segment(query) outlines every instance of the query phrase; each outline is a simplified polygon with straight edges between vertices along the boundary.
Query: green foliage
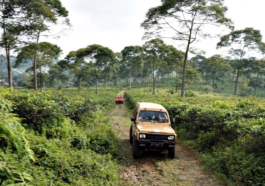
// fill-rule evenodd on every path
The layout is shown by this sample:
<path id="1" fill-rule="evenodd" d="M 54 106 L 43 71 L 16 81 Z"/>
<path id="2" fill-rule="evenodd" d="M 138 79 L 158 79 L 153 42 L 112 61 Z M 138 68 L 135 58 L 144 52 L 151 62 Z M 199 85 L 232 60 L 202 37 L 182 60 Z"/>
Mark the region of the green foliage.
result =
<path id="1" fill-rule="evenodd" d="M 24 119 L 23 121 L 28 124 L 28 127 L 36 131 L 40 134 L 46 134 L 48 138 L 58 137 L 62 137 L 69 134 L 71 130 L 70 125 L 71 121 L 67 121 L 66 117 L 75 121 L 79 120 L 81 115 L 87 112 L 91 112 L 96 110 L 95 105 L 88 99 L 72 100 L 65 96 L 61 94 L 54 94 L 50 93 L 46 94 L 40 93 L 34 93 L 30 94 L 13 94 L 7 97 L 13 101 L 15 107 L 15 111 L 20 117 Z M 65 131 L 61 131 L 67 128 L 69 129 Z M 67 126 L 69 127 L 62 127 Z"/>
<path id="2" fill-rule="evenodd" d="M 81 95 L 76 94 L 76 91 L 68 90 L 69 97 L 64 94 L 53 91 L 45 93 L 37 93 L 19 92 L 11 93 L 5 89 L 2 89 L 0 97 L 0 113 L 1 119 L 5 124 L 0 123 L 1 133 L 0 140 L 1 144 L 0 155 L 0 174 L 2 185 L 13 185 L 17 184 L 24 185 L 120 185 L 120 179 L 117 173 L 119 168 L 114 158 L 118 156 L 117 145 L 117 139 L 105 113 L 112 107 L 117 89 L 112 89 L 110 95 L 103 94 L 96 96 L 88 91 L 79 92 Z M 20 118 L 11 113 L 11 111 L 17 113 Z M 13 105 L 8 101 L 6 99 L 12 100 Z M 23 126 L 19 123 L 23 120 Z"/>
<path id="3" fill-rule="evenodd" d="M 31 184 L 34 180 L 34 179 L 30 174 L 26 172 L 26 169 L 19 166 L 17 161 L 15 160 L 19 158 L 17 155 L 9 153 L 3 153 L 0 149 L 0 172 L 1 184 L 6 185 L 31 185 Z M 23 160 L 19 162 L 22 164 L 23 163 L 21 162 L 26 160 L 27 164 L 29 162 L 25 159 L 21 159 Z"/>
<path id="4" fill-rule="evenodd" d="M 204 162 L 211 161 L 211 163 L 207 163 L 215 170 L 221 172 L 227 175 L 228 179 L 233 180 L 238 185 L 263 185 L 264 181 L 263 176 L 265 172 L 264 167 L 264 157 L 259 157 L 254 153 L 248 152 L 239 144 L 233 146 L 220 149 L 216 149 L 214 153 L 210 155 L 202 155 Z"/>
<path id="5" fill-rule="evenodd" d="M 195 93 L 193 91 L 189 90 L 185 92 L 185 97 L 194 97 L 195 95 Z"/>
<path id="6" fill-rule="evenodd" d="M 239 94 L 239 96 L 244 96 L 242 97 L 246 96 L 244 97 L 249 96 L 253 95 L 254 90 L 253 89 L 252 87 L 248 87 L 243 90 L 245 91 L 241 91 Z"/>
<path id="7" fill-rule="evenodd" d="M 33 149 L 35 153 L 38 158 L 35 163 L 35 167 L 31 167 L 31 172 L 35 178 L 35 184 L 40 185 L 46 183 L 54 182 L 55 185 L 77 185 L 82 184 L 89 185 L 89 184 L 93 185 L 97 182 L 101 183 L 101 185 L 108 184 L 109 181 L 113 184 L 119 182 L 118 176 L 116 173 L 118 166 L 112 159 L 111 155 L 100 155 L 86 148 L 78 149 L 71 147 L 71 143 L 67 141 L 63 141 L 56 139 L 47 140 L 45 137 L 37 137 L 32 134 L 29 135 L 33 135 L 32 141 Z M 43 172 L 47 172 L 47 175 L 43 175 L 42 176 Z"/>
<path id="8" fill-rule="evenodd" d="M 225 175 L 228 182 L 233 182 L 239 185 L 262 185 L 265 181 L 264 175 L 265 153 L 264 146 L 265 148 L 265 123 L 265 112 L 264 99 L 258 98 L 245 98 L 209 96 L 205 97 L 203 96 L 189 97 L 182 99 L 172 94 L 168 91 L 164 91 L 164 95 L 160 95 L 150 96 L 150 92 L 139 89 L 137 90 L 130 90 L 125 93 L 126 103 L 131 109 L 136 102 L 153 102 L 161 104 L 166 107 L 169 112 L 170 116 L 176 118 L 176 123 L 173 125 L 178 135 L 178 140 L 187 145 L 200 150 L 201 156 L 205 163 L 220 174 Z"/>
<path id="9" fill-rule="evenodd" d="M 1 132 L 0 138 L 0 142 L 2 150 L 7 149 L 11 149 L 16 151 L 19 155 L 28 154 L 29 158 L 33 160 L 34 160 L 32 151 L 30 149 L 28 145 L 28 142 L 25 136 L 25 131 L 23 127 L 22 127 L 20 123 L 20 119 L 10 112 L 12 111 L 11 105 L 12 106 L 11 102 L 10 102 L 6 100 L 0 95 L 0 134 Z"/>
<path id="10" fill-rule="evenodd" d="M 233 107 L 234 106 L 228 103 L 230 102 L 228 102 L 217 100 L 218 101 L 214 101 L 212 105 L 214 107 L 225 109 L 228 109 Z"/>
<path id="11" fill-rule="evenodd" d="M 212 93 L 214 89 L 210 86 L 205 86 L 203 89 L 204 92 L 207 93 Z"/>

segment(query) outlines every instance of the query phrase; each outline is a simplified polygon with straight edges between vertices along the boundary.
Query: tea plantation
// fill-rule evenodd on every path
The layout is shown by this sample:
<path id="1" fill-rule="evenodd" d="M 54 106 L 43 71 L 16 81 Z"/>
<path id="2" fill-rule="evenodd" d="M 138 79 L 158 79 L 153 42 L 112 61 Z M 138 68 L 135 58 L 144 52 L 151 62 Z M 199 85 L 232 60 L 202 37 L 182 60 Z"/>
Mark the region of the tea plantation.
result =
<path id="1" fill-rule="evenodd" d="M 96 97 L 94 91 L 82 90 L 84 91 L 70 90 L 65 90 L 64 92 L 54 91 L 47 91 L 44 93 L 20 90 L 11 94 L 8 89 L 1 88 L 0 103 L 0 185 L 88 185 L 115 185 L 119 184 L 119 178 L 118 173 L 119 165 L 115 162 L 118 157 L 115 133 L 111 127 L 105 113 L 109 109 L 113 107 L 113 99 L 119 90 L 113 89 L 107 91 L 103 91 L 100 95 Z"/>
<path id="2" fill-rule="evenodd" d="M 199 155 L 206 165 L 212 169 L 221 179 L 225 179 L 237 185 L 264 185 L 265 181 L 265 101 L 264 99 L 251 97 L 247 98 L 227 97 L 222 96 L 189 94 L 187 98 L 180 98 L 178 94 L 173 94 L 168 90 L 159 89 L 156 94 L 152 95 L 150 89 L 143 88 L 141 89 L 134 89 L 130 90 L 125 93 L 126 104 L 131 108 L 139 101 L 144 102 L 155 102 L 161 104 L 168 109 L 171 118 L 175 118 L 176 122 L 173 125 L 178 136 L 179 141 L 184 145 L 189 147 L 198 149 L 200 153 Z"/>
<path id="3" fill-rule="evenodd" d="M 16 90 L 11 93 L 7 88 L 1 88 L 0 99 L 0 185 L 108 185 L 119 185 L 123 183 L 119 175 L 122 166 L 119 164 L 118 139 L 106 113 L 115 107 L 115 97 L 122 89 L 116 88 L 100 89 L 99 95 L 95 95 L 95 90 L 91 88 L 78 90 L 69 88 L 60 90 L 47 90 L 43 92 L 34 92 L 27 90 Z M 265 181 L 265 107 L 263 98 L 250 98 L 227 97 L 210 94 L 198 94 L 187 91 L 186 97 L 182 98 L 168 90 L 164 88 L 158 89 L 156 94 L 152 96 L 152 90 L 148 88 L 135 88 L 126 91 L 124 95 L 127 107 L 132 109 L 137 101 L 160 103 L 167 108 L 171 117 L 176 119 L 173 125 L 178 136 L 179 143 L 187 147 L 199 150 L 198 155 L 205 165 L 212 170 L 219 179 L 226 179 L 229 185 L 264 185 Z"/>

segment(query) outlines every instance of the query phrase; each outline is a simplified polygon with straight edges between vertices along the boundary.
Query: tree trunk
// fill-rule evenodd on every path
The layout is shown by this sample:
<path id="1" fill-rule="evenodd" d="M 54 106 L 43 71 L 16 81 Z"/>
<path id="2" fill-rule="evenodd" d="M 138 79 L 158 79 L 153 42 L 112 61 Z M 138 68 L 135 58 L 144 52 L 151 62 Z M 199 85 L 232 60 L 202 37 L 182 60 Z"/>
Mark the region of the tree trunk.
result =
<path id="1" fill-rule="evenodd" d="M 114 84 L 116 87 L 117 83 L 117 77 L 115 77 L 114 80 Z"/>
<path id="2" fill-rule="evenodd" d="M 98 76 L 96 74 L 96 94 L 98 94 Z"/>
<path id="3" fill-rule="evenodd" d="M 238 69 L 236 80 L 235 88 L 234 95 L 237 95 L 237 88 L 238 82 L 240 71 L 240 69 Z"/>
<path id="4" fill-rule="evenodd" d="M 144 81 L 143 72 L 141 72 L 141 80 L 142 88 L 144 85 Z"/>
<path id="5" fill-rule="evenodd" d="M 257 86 L 258 80 L 259 72 L 258 72 L 255 85 L 254 89 L 253 96 L 255 96 Z"/>
<path id="6" fill-rule="evenodd" d="M 38 89 L 37 82 L 37 58 L 36 60 L 37 56 L 37 53 L 38 51 L 37 48 L 34 56 L 33 63 L 34 78 L 34 88 L 37 92 Z M 37 40 L 36 43 L 38 47 L 40 34 L 38 31 L 37 38 Z"/>
<path id="7" fill-rule="evenodd" d="M 234 89 L 233 84 L 235 78 L 236 80 L 236 76 L 234 76 L 234 72 L 231 80 L 231 88 L 233 92 L 233 87 Z"/>
<path id="8" fill-rule="evenodd" d="M 155 94 L 156 82 L 155 74 L 154 69 L 154 63 L 156 62 L 153 62 L 153 96 Z"/>
<path id="9" fill-rule="evenodd" d="M 78 78 L 78 90 L 82 89 L 81 88 L 81 78 Z"/>
<path id="10" fill-rule="evenodd" d="M 106 74 L 104 79 L 105 83 L 105 91 L 107 87 L 107 76 Z"/>
<path id="11" fill-rule="evenodd" d="M 168 76 L 167 80 L 168 78 L 167 82 L 167 86 L 169 86 L 170 74 L 168 72 Z"/>
<path id="12" fill-rule="evenodd" d="M 4 39 L 4 45 L 6 54 L 7 62 L 8 79 L 10 90 L 13 91 L 13 84 L 12 69 L 11 65 L 10 52 L 10 48 L 8 44 Z M 2 13 L 3 13 L 2 17 L 3 21 L 2 28 L 3 26 L 3 35 L 6 35 L 6 15 L 3 11 Z M 5 9 L 6 9 L 6 5 L 4 2 L 3 7 Z"/>
<path id="13" fill-rule="evenodd" d="M 212 88 L 214 88 L 215 78 L 215 72 L 214 74 L 213 81 Z"/>
<path id="14" fill-rule="evenodd" d="M 129 89 L 131 89 L 131 67 L 130 69 L 129 82 Z"/>
<path id="15" fill-rule="evenodd" d="M 185 86 L 186 70 L 187 62 L 189 49 L 191 40 L 191 33 L 190 34 L 188 42 L 186 49 L 184 61 L 183 66 L 182 80 L 181 93 L 181 97 L 185 97 Z M 192 28 L 191 30 L 190 32 L 192 32 Z"/>
<path id="16" fill-rule="evenodd" d="M 9 50 L 6 46 L 6 55 L 8 64 L 7 62 L 8 76 L 8 78 L 9 86 L 12 92 L 13 90 L 13 84 L 12 69 L 11 65 L 10 52 Z"/>
<path id="17" fill-rule="evenodd" d="M 156 90 L 156 77 L 154 77 L 153 86 L 153 96 L 155 94 Z"/>
<path id="18" fill-rule="evenodd" d="M 149 73 L 148 80 L 148 85 L 147 85 L 149 88 L 150 79 L 150 75 Z"/>
<path id="19" fill-rule="evenodd" d="M 43 81 L 42 76 L 41 65 L 40 68 L 40 80 L 41 92 L 43 91 Z"/>

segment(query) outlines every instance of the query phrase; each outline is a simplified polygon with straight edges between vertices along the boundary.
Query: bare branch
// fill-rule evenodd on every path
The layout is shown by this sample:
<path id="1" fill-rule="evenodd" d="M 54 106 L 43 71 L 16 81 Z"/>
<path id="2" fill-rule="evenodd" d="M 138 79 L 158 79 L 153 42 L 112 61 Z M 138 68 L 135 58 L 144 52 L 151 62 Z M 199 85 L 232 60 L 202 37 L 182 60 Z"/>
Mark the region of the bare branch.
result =
<path id="1" fill-rule="evenodd" d="M 186 26 L 190 29 L 192 28 L 188 26 L 190 25 L 188 25 L 184 14 L 182 11 L 182 14 L 184 18 L 185 22 L 184 20 Z"/>
<path id="2" fill-rule="evenodd" d="M 163 19 L 170 28 L 171 28 L 179 34 L 183 35 L 187 35 L 189 34 L 184 34 L 184 33 L 179 31 L 172 26 L 163 18 Z"/>

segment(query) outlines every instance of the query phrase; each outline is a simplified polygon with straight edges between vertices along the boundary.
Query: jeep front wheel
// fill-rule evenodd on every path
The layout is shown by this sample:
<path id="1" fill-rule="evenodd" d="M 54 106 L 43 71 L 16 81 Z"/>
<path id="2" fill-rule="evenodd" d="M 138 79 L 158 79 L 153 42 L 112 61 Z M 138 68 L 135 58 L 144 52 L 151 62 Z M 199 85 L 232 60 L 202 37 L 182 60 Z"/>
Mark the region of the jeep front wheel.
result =
<path id="1" fill-rule="evenodd" d="M 175 157 L 175 147 L 170 148 L 168 150 L 168 154 L 169 158 L 174 159 Z"/>
<path id="2" fill-rule="evenodd" d="M 133 158 L 136 159 L 139 157 L 139 149 L 138 144 L 134 138 L 133 141 L 132 150 L 133 154 Z"/>

